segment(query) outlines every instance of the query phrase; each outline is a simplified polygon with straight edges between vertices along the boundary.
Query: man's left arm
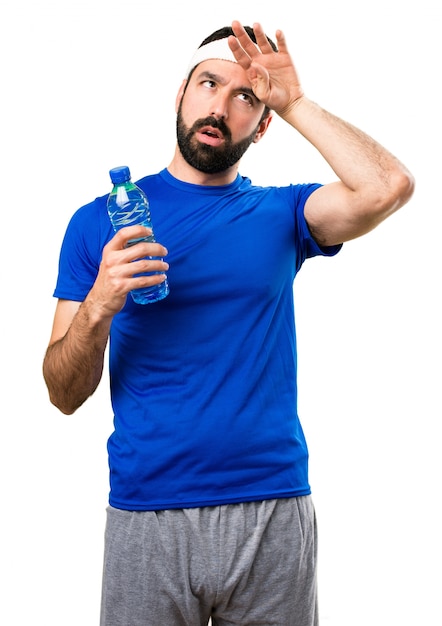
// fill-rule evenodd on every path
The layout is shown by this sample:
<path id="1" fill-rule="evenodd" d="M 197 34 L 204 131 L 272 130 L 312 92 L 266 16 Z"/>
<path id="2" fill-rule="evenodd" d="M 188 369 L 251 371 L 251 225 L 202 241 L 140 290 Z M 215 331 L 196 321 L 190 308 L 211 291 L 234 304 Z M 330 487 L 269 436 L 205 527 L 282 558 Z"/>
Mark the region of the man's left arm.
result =
<path id="1" fill-rule="evenodd" d="M 339 244 L 367 233 L 407 202 L 414 191 L 414 179 L 405 166 L 380 144 L 360 130 L 325 110 L 305 96 L 295 67 L 289 54 L 284 35 L 280 30 L 276 34 L 278 52 L 274 52 L 267 40 L 261 25 L 255 23 L 254 30 L 257 40 L 256 47 L 238 21 L 231 24 L 235 35 L 228 40 L 237 61 L 246 71 L 256 97 L 305 137 L 321 154 L 337 175 L 338 181 L 321 187 L 310 196 L 305 205 L 305 216 L 313 236 L 320 245 L 327 246 Z"/>
<path id="2" fill-rule="evenodd" d="M 313 236 L 320 245 L 327 246 L 338 244 L 361 236 L 372 230 L 409 200 L 414 190 L 414 179 L 405 166 L 385 148 L 365 133 L 323 109 L 303 96 L 292 109 L 284 114 L 284 119 L 300 132 L 322 155 L 336 174 L 339 181 L 325 185 L 314 192 L 307 200 L 304 211 L 306 220 Z"/>

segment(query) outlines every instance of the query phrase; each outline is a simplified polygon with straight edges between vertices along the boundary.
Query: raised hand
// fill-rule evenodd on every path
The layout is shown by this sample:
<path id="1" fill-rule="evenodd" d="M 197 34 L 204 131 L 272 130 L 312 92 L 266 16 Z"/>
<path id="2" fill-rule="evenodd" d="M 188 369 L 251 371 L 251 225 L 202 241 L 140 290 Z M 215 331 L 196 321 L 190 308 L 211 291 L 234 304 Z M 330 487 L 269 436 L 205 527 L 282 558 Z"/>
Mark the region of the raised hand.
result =
<path id="1" fill-rule="evenodd" d="M 257 98 L 267 106 L 283 117 L 292 109 L 303 95 L 303 90 L 295 67 L 288 51 L 285 38 L 281 30 L 276 30 L 276 41 L 278 52 L 274 51 L 268 40 L 262 27 L 259 23 L 253 25 L 257 43 L 253 42 L 243 27 L 238 21 L 234 21 L 231 26 L 235 36 L 229 37 L 229 45 L 237 61 L 246 72 L 251 83 L 253 91 Z"/>

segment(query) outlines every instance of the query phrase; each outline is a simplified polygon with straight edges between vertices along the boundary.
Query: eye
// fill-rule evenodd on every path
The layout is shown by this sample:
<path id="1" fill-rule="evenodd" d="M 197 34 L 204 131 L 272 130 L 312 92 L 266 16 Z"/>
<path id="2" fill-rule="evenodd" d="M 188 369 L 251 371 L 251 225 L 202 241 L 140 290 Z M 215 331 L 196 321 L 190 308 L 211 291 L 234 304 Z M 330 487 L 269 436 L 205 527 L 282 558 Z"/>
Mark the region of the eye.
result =
<path id="1" fill-rule="evenodd" d="M 254 104 L 254 99 L 250 94 L 243 92 L 237 94 L 237 98 L 243 102 L 247 104 L 252 105 Z"/>
<path id="2" fill-rule="evenodd" d="M 202 82 L 203 86 L 207 87 L 208 89 L 212 89 L 215 87 L 215 83 L 214 81 L 210 79 L 207 79 Z"/>

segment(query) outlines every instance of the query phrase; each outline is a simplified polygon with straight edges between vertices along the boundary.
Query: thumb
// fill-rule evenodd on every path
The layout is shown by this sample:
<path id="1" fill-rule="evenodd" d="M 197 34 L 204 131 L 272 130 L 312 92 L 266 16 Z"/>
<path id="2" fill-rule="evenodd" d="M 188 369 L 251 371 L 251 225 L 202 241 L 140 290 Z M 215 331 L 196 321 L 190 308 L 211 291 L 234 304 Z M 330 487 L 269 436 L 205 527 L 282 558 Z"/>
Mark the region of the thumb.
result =
<path id="1" fill-rule="evenodd" d="M 262 66 L 258 64 L 252 64 L 249 70 L 248 75 L 250 81 L 252 86 L 252 89 L 256 97 L 266 105 L 265 99 L 269 96 L 269 84 L 270 86 L 269 74 L 266 69 Z"/>

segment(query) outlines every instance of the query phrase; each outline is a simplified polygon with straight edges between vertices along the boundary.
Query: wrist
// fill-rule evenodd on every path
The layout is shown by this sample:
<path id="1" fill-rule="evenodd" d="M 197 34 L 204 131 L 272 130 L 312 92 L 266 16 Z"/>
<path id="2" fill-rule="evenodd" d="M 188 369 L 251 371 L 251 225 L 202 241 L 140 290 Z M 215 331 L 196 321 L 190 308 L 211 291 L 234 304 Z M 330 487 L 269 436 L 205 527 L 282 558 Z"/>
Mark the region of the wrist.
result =
<path id="1" fill-rule="evenodd" d="M 275 112 L 281 117 L 281 118 L 290 123 L 292 123 L 292 120 L 295 119 L 298 113 L 299 109 L 302 109 L 305 103 L 309 101 L 307 97 L 302 92 L 299 96 L 294 99 L 289 101 L 287 105 L 283 108 Z"/>
<path id="2" fill-rule="evenodd" d="M 84 326 L 85 326 L 95 331 L 98 329 L 103 328 L 106 333 L 108 333 L 115 312 L 109 311 L 108 307 L 102 304 L 98 298 L 96 298 L 92 289 L 81 305 L 78 314 L 82 317 Z"/>

